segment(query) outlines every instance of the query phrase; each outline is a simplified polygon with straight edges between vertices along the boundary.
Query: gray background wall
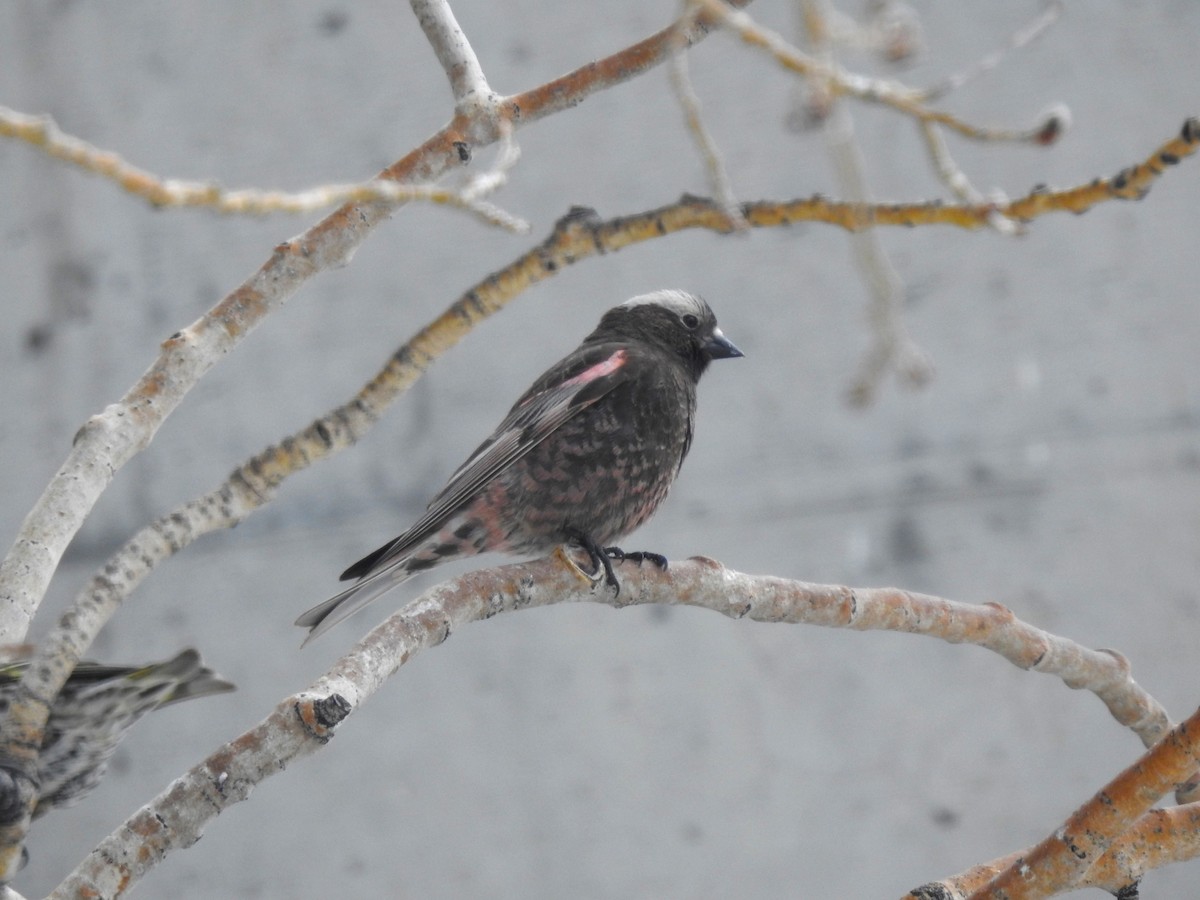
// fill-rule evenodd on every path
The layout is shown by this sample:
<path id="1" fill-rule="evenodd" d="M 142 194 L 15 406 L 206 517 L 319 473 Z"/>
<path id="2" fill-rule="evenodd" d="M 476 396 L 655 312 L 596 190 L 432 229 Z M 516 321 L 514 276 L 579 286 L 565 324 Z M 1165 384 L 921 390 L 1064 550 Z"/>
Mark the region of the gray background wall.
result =
<path id="1" fill-rule="evenodd" d="M 1169 174 L 1145 201 L 1041 220 L 1020 240 L 939 228 L 882 235 L 907 286 L 905 321 L 938 364 L 938 380 L 916 394 L 888 387 L 871 410 L 850 412 L 841 398 L 867 345 L 863 291 L 842 232 L 814 225 L 735 238 L 687 233 L 572 267 L 532 291 L 449 354 L 357 449 L 289 482 L 277 503 L 233 532 L 207 538 L 154 574 L 94 648 L 102 659 L 160 658 L 194 643 L 241 691 L 151 716 L 118 755 L 113 777 L 77 808 L 36 825 L 20 889 L 35 896 L 168 779 L 308 682 L 402 598 L 390 600 L 301 653 L 293 616 L 331 591 L 340 568 L 405 525 L 526 384 L 586 332 L 603 309 L 642 290 L 677 284 L 706 294 L 747 359 L 715 368 L 703 386 L 697 444 L 668 505 L 634 542 L 676 556 L 709 554 L 740 570 L 859 585 L 893 584 L 967 601 L 1001 601 L 1038 626 L 1129 655 L 1137 678 L 1179 718 L 1197 704 L 1200 464 L 1196 215 L 1200 172 L 1194 159 Z M 579 606 L 524 613 L 473 626 L 405 668 L 320 754 L 267 783 L 144 881 L 143 896 L 709 897 L 886 896 L 1035 841 L 1140 751 L 1097 701 L 980 651 L 916 638 L 732 622 L 705 611 Z M 0 103 L 54 115 L 64 128 L 156 172 L 237 186 L 292 187 L 369 177 L 446 120 L 450 92 L 405 3 L 165 4 L 9 3 L 0 6 Z M 46 606 L 56 612 L 133 529 L 221 481 L 237 463 L 350 395 L 397 344 L 475 281 L 527 249 L 571 203 L 593 205 L 605 216 L 637 211 L 707 187 L 661 69 L 520 133 L 523 158 L 500 202 L 535 223 L 533 238 L 497 234 L 445 209 L 408 209 L 379 230 L 346 269 L 321 275 L 210 375 L 108 491 L 69 553 Z M 0 143 L 0 277 L 7 309 L 0 335 L 0 533 L 6 546 L 86 417 L 123 393 L 152 360 L 158 341 L 208 308 L 310 220 L 220 218 L 201 212 L 153 212 L 106 184 L 10 143 Z M 971 121 L 1023 125 L 1052 100 L 1070 104 L 1076 126 L 1056 149 L 951 144 L 981 189 L 1077 184 L 1140 159 L 1200 109 L 1200 3 L 1069 3 L 1065 20 L 1039 43 L 945 102 Z M 822 140 L 784 128 L 793 85 L 778 70 L 725 35 L 696 50 L 691 72 L 743 198 L 835 193 Z M 459 2 L 454 7 L 497 90 L 520 91 L 651 33 L 676 13 L 676 3 Z M 991 51 L 1039 5 L 921 2 L 929 52 L 902 77 L 922 85 Z M 911 123 L 885 110 L 854 108 L 872 185 L 882 199 L 941 196 Z M 1153 896 L 1188 896 L 1198 874 L 1195 863 L 1149 876 Z M 786 6 L 759 0 L 753 14 L 791 34 Z"/>

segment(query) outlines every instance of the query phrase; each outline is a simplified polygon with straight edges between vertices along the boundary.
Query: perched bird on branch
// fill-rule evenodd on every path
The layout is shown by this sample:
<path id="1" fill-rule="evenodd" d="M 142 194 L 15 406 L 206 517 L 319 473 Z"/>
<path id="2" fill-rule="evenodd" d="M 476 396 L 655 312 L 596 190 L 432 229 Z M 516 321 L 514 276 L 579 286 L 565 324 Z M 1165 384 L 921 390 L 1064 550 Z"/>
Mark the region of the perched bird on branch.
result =
<path id="1" fill-rule="evenodd" d="M 614 545 L 647 520 L 664 500 L 690 446 L 693 434 L 697 383 L 711 361 L 744 355 L 720 331 L 714 314 L 703 298 L 678 290 L 663 290 L 633 298 L 605 313 L 596 329 L 574 350 L 534 382 L 491 435 L 453 475 L 422 516 L 408 530 L 349 567 L 340 577 L 357 583 L 301 615 L 295 624 L 311 629 L 305 644 L 414 574 L 448 561 L 487 552 L 538 555 L 564 544 L 575 544 L 589 555 L 595 576 L 620 591 L 612 561 L 649 559 L 665 567 L 665 556 L 643 552 L 626 554 Z"/>

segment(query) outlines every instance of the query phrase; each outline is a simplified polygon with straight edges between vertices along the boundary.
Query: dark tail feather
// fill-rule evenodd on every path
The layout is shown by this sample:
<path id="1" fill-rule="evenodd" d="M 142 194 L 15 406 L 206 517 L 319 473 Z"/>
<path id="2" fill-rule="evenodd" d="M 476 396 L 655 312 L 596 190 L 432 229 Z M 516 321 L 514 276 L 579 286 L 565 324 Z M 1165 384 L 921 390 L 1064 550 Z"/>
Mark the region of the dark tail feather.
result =
<path id="1" fill-rule="evenodd" d="M 400 560 L 390 566 L 371 575 L 345 590 L 308 610 L 294 621 L 297 626 L 306 627 L 311 630 L 300 646 L 304 646 L 383 594 L 415 574 L 404 565 L 405 560 Z"/>
<path id="2" fill-rule="evenodd" d="M 360 579 L 370 574 L 377 564 L 399 541 L 393 539 L 348 567 L 338 578 L 342 581 Z"/>

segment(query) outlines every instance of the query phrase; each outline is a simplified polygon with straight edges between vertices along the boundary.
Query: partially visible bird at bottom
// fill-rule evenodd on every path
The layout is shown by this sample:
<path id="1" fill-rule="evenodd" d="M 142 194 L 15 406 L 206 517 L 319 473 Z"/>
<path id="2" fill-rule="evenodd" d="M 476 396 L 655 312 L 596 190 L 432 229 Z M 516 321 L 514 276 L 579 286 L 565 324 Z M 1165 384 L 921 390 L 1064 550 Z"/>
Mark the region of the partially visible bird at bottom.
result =
<path id="1" fill-rule="evenodd" d="M 582 344 L 539 377 L 430 503 L 425 514 L 405 532 L 347 568 L 340 577 L 357 583 L 301 615 L 295 624 L 310 629 L 306 644 L 379 596 L 418 573 L 448 561 L 487 552 L 540 555 L 568 543 L 588 553 L 595 576 L 620 592 L 612 562 L 624 559 L 667 566 L 665 556 L 646 552 L 628 553 L 613 545 L 646 521 L 664 500 L 690 447 L 694 429 L 697 383 L 711 361 L 744 355 L 722 333 L 706 301 L 682 290 L 662 290 L 636 297 L 609 310 Z"/>
<path id="2" fill-rule="evenodd" d="M 84 662 L 78 664 L 51 706 L 38 759 L 39 798 L 34 810 L 34 818 L 78 801 L 99 784 L 116 749 L 132 725 L 150 711 L 172 703 L 235 690 L 235 686 L 204 666 L 197 650 L 187 648 L 171 659 L 142 666 L 118 666 Z M 30 645 L 0 645 L 0 716 L 6 715 L 17 685 L 30 663 L 19 660 L 30 655 Z"/>

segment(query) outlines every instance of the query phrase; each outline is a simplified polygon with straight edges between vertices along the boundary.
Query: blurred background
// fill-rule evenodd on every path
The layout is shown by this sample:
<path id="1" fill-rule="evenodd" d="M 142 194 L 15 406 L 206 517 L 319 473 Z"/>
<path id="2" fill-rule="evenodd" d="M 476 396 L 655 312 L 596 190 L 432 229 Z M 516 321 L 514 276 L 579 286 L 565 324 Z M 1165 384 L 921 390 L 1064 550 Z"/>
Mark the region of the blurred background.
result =
<path id="1" fill-rule="evenodd" d="M 866 411 L 844 402 L 870 341 L 865 290 L 844 232 L 814 224 L 731 237 L 691 231 L 583 262 L 538 285 L 448 353 L 356 448 L 287 482 L 276 502 L 233 531 L 206 537 L 154 573 L 103 634 L 91 655 L 114 663 L 166 658 L 190 644 L 240 692 L 165 709 L 139 725 L 95 794 L 34 826 L 18 889 L 31 897 L 49 891 L 103 836 L 186 767 L 257 722 L 430 580 L 413 583 L 300 653 L 295 615 L 334 591 L 338 571 L 406 526 L 529 382 L 591 329 L 602 310 L 638 292 L 673 285 L 705 294 L 747 359 L 713 368 L 702 386 L 696 444 L 667 505 L 630 543 L 677 557 L 705 554 L 743 571 L 862 586 L 896 585 L 968 602 L 999 601 L 1036 626 L 1129 656 L 1135 677 L 1179 719 L 1200 702 L 1200 582 L 1199 160 L 1171 169 L 1145 200 L 1038 219 L 1021 239 L 938 227 L 881 233 L 904 284 L 904 322 L 938 368 L 926 389 L 903 390 L 890 377 Z M 579 605 L 506 615 L 465 629 L 403 668 L 322 752 L 267 782 L 144 880 L 145 896 L 282 898 L 332 895 L 454 897 L 887 897 L 1037 841 L 1142 749 L 1096 699 L 979 650 L 910 636 L 734 622 L 705 610 Z M 62 128 L 163 176 L 289 190 L 370 177 L 443 125 L 452 105 L 444 78 L 406 3 L 167 4 L 130 0 L 122 4 L 10 2 L 0 7 L 0 104 L 54 116 Z M 710 190 L 663 67 L 517 133 L 523 157 L 497 202 L 534 223 L 529 237 L 496 232 L 448 209 L 409 206 L 376 231 L 347 268 L 321 274 L 213 370 L 108 490 L 70 549 L 34 629 L 38 635 L 133 530 L 219 483 L 246 458 L 351 396 L 398 345 L 470 286 L 536 244 L 573 203 L 610 218 Z M 154 359 L 159 341 L 203 313 L 316 218 L 225 218 L 201 211 L 154 211 L 105 182 L 12 142 L 0 143 L 0 276 L 7 311 L 0 332 L 0 541 L 6 550 L 85 418 L 120 397 Z M 1075 127 L 1051 149 L 948 141 L 977 187 L 1019 196 L 1036 184 L 1075 186 L 1143 159 L 1200 109 L 1200 3 L 1072 2 L 1051 32 L 939 104 L 974 123 L 1026 127 L 1053 101 L 1070 105 Z M 821 133 L 789 130 L 795 81 L 730 35 L 714 34 L 691 53 L 690 74 L 742 200 L 839 194 Z M 678 3 L 454 2 L 494 89 L 519 92 L 641 39 L 671 21 Z M 927 49 L 901 70 L 851 52 L 846 65 L 925 86 L 982 58 L 1038 13 L 1040 3 L 967 4 L 917 1 Z M 851 104 L 871 188 L 882 201 L 945 197 L 912 122 L 889 110 Z M 1155 896 L 1187 896 L 1200 872 L 1196 862 L 1147 876 Z M 795 37 L 796 12 L 788 3 L 760 0 L 749 11 L 765 24 Z"/>

